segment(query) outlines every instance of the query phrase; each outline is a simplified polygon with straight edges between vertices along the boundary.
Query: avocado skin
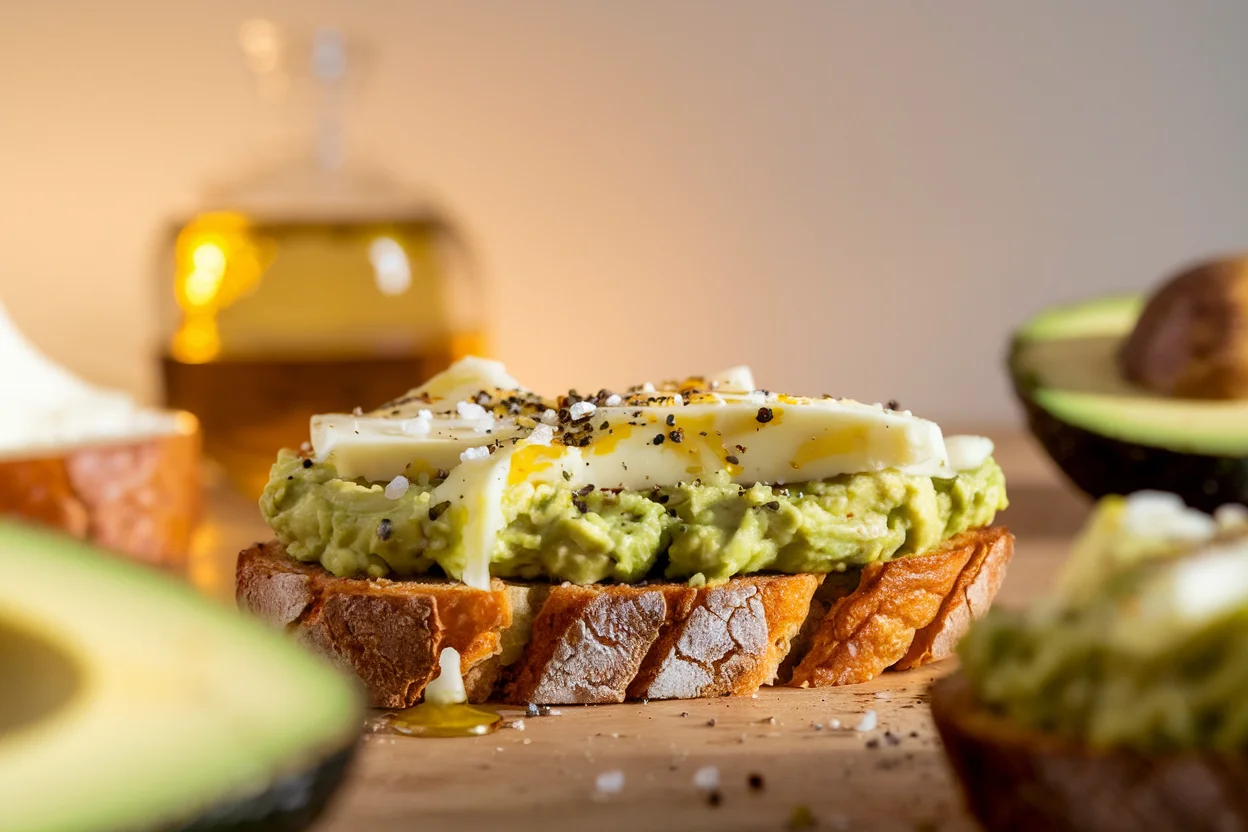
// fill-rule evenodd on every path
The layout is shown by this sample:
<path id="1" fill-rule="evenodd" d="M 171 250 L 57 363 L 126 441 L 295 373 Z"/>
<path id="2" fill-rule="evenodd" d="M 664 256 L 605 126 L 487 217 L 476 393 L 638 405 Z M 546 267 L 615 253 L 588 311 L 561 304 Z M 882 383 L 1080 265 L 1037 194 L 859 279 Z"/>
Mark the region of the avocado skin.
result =
<path id="1" fill-rule="evenodd" d="M 239 800 L 222 803 L 186 822 L 168 827 L 177 832 L 296 832 L 307 828 L 318 819 L 342 783 L 354 758 L 359 743 L 354 743 L 332 754 L 309 768 L 280 777 L 262 792 Z"/>
<path id="2" fill-rule="evenodd" d="M 1061 421 L 1036 404 L 1021 389 L 1015 389 L 1026 411 L 1030 430 L 1072 484 L 1092 498 L 1115 494 L 1124 495 L 1143 490 L 1157 490 L 1175 493 L 1193 508 L 1208 512 L 1228 503 L 1248 503 L 1248 458 L 1224 457 L 1185 453 L 1113 439 Z"/>

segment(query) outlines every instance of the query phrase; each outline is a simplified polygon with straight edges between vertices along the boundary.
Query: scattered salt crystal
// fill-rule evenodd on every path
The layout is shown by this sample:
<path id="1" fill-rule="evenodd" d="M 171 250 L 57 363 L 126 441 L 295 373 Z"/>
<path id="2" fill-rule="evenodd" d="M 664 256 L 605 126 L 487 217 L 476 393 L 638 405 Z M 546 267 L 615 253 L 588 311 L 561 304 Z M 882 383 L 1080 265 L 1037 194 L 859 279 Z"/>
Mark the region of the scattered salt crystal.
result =
<path id="1" fill-rule="evenodd" d="M 855 730 L 859 732 L 868 732 L 876 729 L 878 722 L 878 717 L 875 709 L 868 709 L 855 727 Z"/>
<path id="2" fill-rule="evenodd" d="M 508 723 L 508 726 L 513 729 L 522 731 L 526 729 L 526 725 L 524 719 L 515 719 Z"/>
<path id="3" fill-rule="evenodd" d="M 672 396 L 674 405 L 683 405 L 683 398 L 681 394 L 677 393 Z"/>
<path id="4" fill-rule="evenodd" d="M 467 462 L 475 460 L 486 459 L 490 454 L 488 446 L 469 447 L 459 455 L 462 462 Z"/>
<path id="5" fill-rule="evenodd" d="M 357 417 L 363 415 L 363 409 L 359 406 L 355 406 L 352 411 L 352 415 Z"/>
<path id="6" fill-rule="evenodd" d="M 398 475 L 385 487 L 384 496 L 388 499 L 395 500 L 401 497 L 408 491 L 410 484 L 407 478 L 402 475 Z"/>
<path id="7" fill-rule="evenodd" d="M 569 409 L 569 414 L 574 421 L 589 416 L 596 410 L 596 406 L 592 403 L 587 401 L 573 403 Z"/>
<path id="8" fill-rule="evenodd" d="M 473 402 L 461 401 L 456 404 L 457 411 L 460 416 L 466 419 L 481 419 L 487 415 L 483 406 Z"/>
<path id="9" fill-rule="evenodd" d="M 874 693 L 874 698 L 880 700 L 889 700 L 892 698 L 892 694 L 887 691 L 878 691 Z"/>
<path id="10" fill-rule="evenodd" d="M 834 730 L 838 730 L 843 726 L 840 720 L 836 718 L 832 718 L 828 723 L 828 727 Z"/>
<path id="11" fill-rule="evenodd" d="M 545 424 L 553 426 L 557 424 L 558 418 L 556 411 L 548 408 L 542 413 L 540 421 Z"/>
<path id="12" fill-rule="evenodd" d="M 404 420 L 402 424 L 402 429 L 404 433 L 419 435 L 425 435 L 429 433 L 431 429 L 431 420 L 427 418 L 417 417 L 418 418 Z"/>
<path id="13" fill-rule="evenodd" d="M 527 737 L 523 739 L 522 744 L 527 745 L 531 744 L 532 740 Z"/>
<path id="14" fill-rule="evenodd" d="M 622 398 L 620 395 L 612 393 L 605 401 L 605 405 L 611 407 L 619 406 L 622 402 Z"/>
<path id="15" fill-rule="evenodd" d="M 421 419 L 433 419 L 433 414 L 430 409 L 419 409 L 417 415 L 417 417 Z"/>
<path id="16" fill-rule="evenodd" d="M 713 790 L 719 787 L 720 783 L 720 774 L 719 769 L 715 766 L 705 766 L 697 770 L 693 777 L 693 783 L 696 788 L 709 791 Z"/>
<path id="17" fill-rule="evenodd" d="M 763 404 L 766 400 L 766 393 L 756 390 L 746 394 L 745 399 L 748 404 Z"/>
<path id="18" fill-rule="evenodd" d="M 303 453 L 308 453 L 312 451 L 312 447 L 311 442 L 305 441 L 301 444 L 300 448 Z"/>
<path id="19" fill-rule="evenodd" d="M 650 382 L 646 382 L 641 386 L 640 391 L 647 394 L 656 392 L 655 386 Z"/>
<path id="20" fill-rule="evenodd" d="M 554 431 L 551 426 L 543 423 L 538 425 L 533 429 L 528 438 L 531 443 L 549 446 L 554 437 Z"/>
<path id="21" fill-rule="evenodd" d="M 605 794 L 615 794 L 621 792 L 623 788 L 625 780 L 625 776 L 622 770 L 616 769 L 603 772 L 598 775 L 596 779 L 596 787 L 599 792 Z"/>

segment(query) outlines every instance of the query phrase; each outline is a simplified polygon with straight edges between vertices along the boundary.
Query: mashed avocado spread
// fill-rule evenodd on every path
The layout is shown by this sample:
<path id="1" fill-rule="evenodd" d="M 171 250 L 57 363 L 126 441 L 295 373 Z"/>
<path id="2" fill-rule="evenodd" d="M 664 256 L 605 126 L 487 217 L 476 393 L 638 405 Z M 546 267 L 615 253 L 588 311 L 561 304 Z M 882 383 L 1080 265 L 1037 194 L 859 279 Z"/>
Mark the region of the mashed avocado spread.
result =
<path id="1" fill-rule="evenodd" d="M 1198 749 L 1241 752 L 1248 743 L 1248 517 L 1239 506 L 1211 517 L 1192 511 L 1171 495 L 1145 494 L 1103 500 L 1074 550 L 1054 597 L 1027 612 L 995 608 L 970 631 L 959 647 L 963 667 L 981 703 L 1025 727 L 1062 736 L 1096 748 L 1128 747 L 1150 752 Z"/>
<path id="2" fill-rule="evenodd" d="M 506 487 L 502 500 L 506 524 L 491 552 L 490 574 L 507 578 L 543 578 L 585 584 L 607 580 L 634 582 L 649 577 L 714 581 L 761 571 L 829 573 L 923 552 L 968 529 L 987 525 L 1007 505 L 1003 473 L 990 457 L 980 467 L 945 478 L 904 474 L 894 470 L 842 475 L 827 480 L 778 486 L 733 484 L 724 476 L 646 490 L 574 488 L 569 484 L 520 482 Z M 278 458 L 260 503 L 263 516 L 295 559 L 319 563 L 338 576 L 411 577 L 439 567 L 451 575 L 462 571 L 461 512 L 447 501 L 435 502 L 434 489 L 439 480 L 412 484 L 397 498 L 386 497 L 384 484 L 341 478 L 330 463 L 314 463 L 286 450 Z"/>

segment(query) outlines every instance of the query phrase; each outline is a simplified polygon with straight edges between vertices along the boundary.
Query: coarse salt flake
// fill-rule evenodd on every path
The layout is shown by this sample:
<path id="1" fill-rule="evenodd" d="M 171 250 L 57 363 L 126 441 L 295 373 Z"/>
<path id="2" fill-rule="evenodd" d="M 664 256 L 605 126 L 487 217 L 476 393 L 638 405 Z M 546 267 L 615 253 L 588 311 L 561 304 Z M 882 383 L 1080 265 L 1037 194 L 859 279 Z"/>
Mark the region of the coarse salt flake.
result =
<path id="1" fill-rule="evenodd" d="M 855 727 L 855 730 L 859 732 L 868 732 L 876 729 L 878 722 L 878 717 L 875 709 L 868 709 Z"/>
<path id="2" fill-rule="evenodd" d="M 592 403 L 587 401 L 573 403 L 569 409 L 569 414 L 574 421 L 589 416 L 596 410 L 596 406 Z"/>
<path id="3" fill-rule="evenodd" d="M 417 417 L 418 418 L 404 420 L 402 424 L 402 429 L 404 433 L 418 435 L 425 435 L 429 433 L 431 429 L 431 420 L 427 418 Z"/>
<path id="4" fill-rule="evenodd" d="M 596 787 L 599 792 L 605 794 L 616 794 L 622 791 L 625 780 L 624 771 L 617 769 L 601 772 L 596 779 Z"/>
<path id="5" fill-rule="evenodd" d="M 605 399 L 605 406 L 614 407 L 619 406 L 622 402 L 622 396 L 613 393 Z"/>
<path id="6" fill-rule="evenodd" d="M 385 497 L 392 500 L 395 500 L 401 497 L 408 491 L 410 484 L 408 479 L 402 475 L 398 475 L 386 485 L 384 492 Z"/>
<path id="7" fill-rule="evenodd" d="M 470 447 L 460 454 L 461 462 L 467 462 L 475 460 L 486 459 L 490 454 L 488 446 Z"/>
<path id="8" fill-rule="evenodd" d="M 456 404 L 456 409 L 459 415 L 465 419 L 476 420 L 481 419 L 487 415 L 485 408 L 474 402 L 461 401 Z"/>
<path id="9" fill-rule="evenodd" d="M 705 766 L 697 770 L 693 777 L 693 783 L 696 788 L 709 791 L 719 788 L 720 782 L 720 774 L 719 769 L 715 766 Z"/>
<path id="10" fill-rule="evenodd" d="M 421 419 L 431 420 L 433 417 L 433 412 L 429 409 L 420 409 L 417 413 L 417 417 Z"/>
<path id="11" fill-rule="evenodd" d="M 542 414 L 540 418 L 541 422 L 544 424 L 552 426 L 557 424 L 558 416 L 555 410 L 547 408 Z"/>
<path id="12" fill-rule="evenodd" d="M 528 438 L 531 443 L 541 445 L 550 445 L 554 437 L 554 430 L 550 425 L 544 424 L 538 424 L 532 431 Z"/>

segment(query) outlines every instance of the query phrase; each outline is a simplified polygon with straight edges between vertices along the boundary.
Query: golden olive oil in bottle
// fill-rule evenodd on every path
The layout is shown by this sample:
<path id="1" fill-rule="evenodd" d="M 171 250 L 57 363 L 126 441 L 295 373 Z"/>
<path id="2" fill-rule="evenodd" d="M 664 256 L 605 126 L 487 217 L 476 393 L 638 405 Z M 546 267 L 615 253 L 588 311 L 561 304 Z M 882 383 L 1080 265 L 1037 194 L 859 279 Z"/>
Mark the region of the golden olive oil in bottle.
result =
<path id="1" fill-rule="evenodd" d="M 314 106 L 296 120 L 303 125 L 272 159 L 206 194 L 203 208 L 172 227 L 165 236 L 161 262 L 164 332 L 161 365 L 166 404 L 194 412 L 202 422 L 206 452 L 245 493 L 259 495 L 279 447 L 299 447 L 308 437 L 309 418 L 316 413 L 371 409 L 411 388 L 464 355 L 484 353 L 483 302 L 461 233 L 447 217 L 385 174 L 348 157 L 344 150 L 342 102 L 347 78 L 348 42 L 334 30 L 320 30 L 305 39 L 263 21 L 251 21 L 243 30 L 243 44 L 263 89 L 276 89 L 284 102 L 294 89 L 312 86 Z M 304 79 L 297 58 L 309 56 Z"/>

